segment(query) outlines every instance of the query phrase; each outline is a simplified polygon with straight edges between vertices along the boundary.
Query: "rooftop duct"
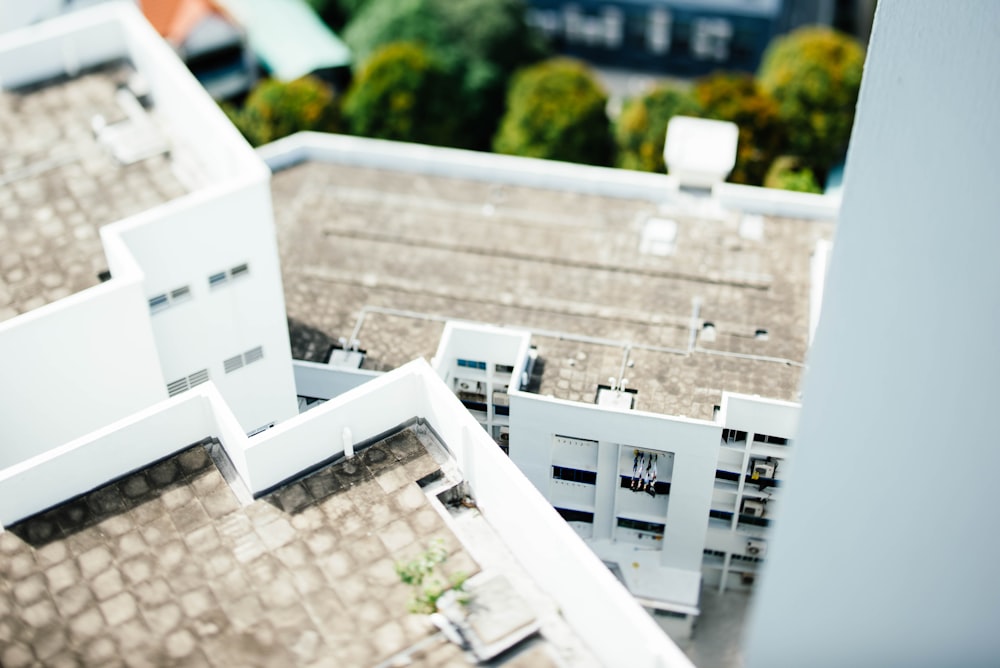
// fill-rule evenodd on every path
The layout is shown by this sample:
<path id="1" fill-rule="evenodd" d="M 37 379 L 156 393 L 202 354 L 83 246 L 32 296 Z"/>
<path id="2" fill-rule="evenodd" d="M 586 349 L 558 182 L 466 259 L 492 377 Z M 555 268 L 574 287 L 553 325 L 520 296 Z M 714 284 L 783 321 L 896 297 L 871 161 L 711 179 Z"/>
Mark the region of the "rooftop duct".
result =
<path id="1" fill-rule="evenodd" d="M 702 119 L 680 116 L 675 116 L 669 120 L 664 150 L 664 157 L 669 173 L 678 179 L 679 184 L 684 187 L 707 188 L 724 181 L 735 165 L 738 137 L 738 126 L 730 122 Z"/>

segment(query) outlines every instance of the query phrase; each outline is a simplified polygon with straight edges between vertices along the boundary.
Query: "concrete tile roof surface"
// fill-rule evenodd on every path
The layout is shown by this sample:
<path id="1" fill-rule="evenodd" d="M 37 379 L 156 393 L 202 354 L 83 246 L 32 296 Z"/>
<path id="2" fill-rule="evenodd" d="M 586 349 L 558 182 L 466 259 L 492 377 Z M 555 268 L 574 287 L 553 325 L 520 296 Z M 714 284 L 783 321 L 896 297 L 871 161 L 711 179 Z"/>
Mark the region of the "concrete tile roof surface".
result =
<path id="1" fill-rule="evenodd" d="M 0 90 L 0 322 L 100 283 L 97 274 L 108 267 L 98 233 L 98 227 L 151 208 L 187 192 L 173 172 L 169 156 L 158 156 L 124 167 L 95 138 L 90 119 L 101 113 L 110 124 L 124 117 L 113 96 L 117 86 L 125 81 L 131 69 L 123 64 L 108 64 L 72 78 L 60 78 L 19 90 Z"/>
<path id="2" fill-rule="evenodd" d="M 466 180 L 392 170 L 308 162 L 275 173 L 272 187 L 294 356 L 320 362 L 328 342 L 355 334 L 368 353 L 364 367 L 385 370 L 419 356 L 431 358 L 446 319 L 470 320 L 532 329 L 544 371 L 537 391 L 561 398 L 593 402 L 598 384 L 624 375 L 638 392 L 636 409 L 710 420 L 723 390 L 796 401 L 808 339 L 810 259 L 817 240 L 832 237 L 833 223 L 766 217 L 760 223 L 762 238 L 740 233 L 742 213 L 706 207 L 704 198 L 663 203 Z M 671 220 L 677 223 L 672 255 L 663 256 L 641 251 L 648 221 Z M 701 334 L 704 323 L 715 325 L 714 342 Z"/>

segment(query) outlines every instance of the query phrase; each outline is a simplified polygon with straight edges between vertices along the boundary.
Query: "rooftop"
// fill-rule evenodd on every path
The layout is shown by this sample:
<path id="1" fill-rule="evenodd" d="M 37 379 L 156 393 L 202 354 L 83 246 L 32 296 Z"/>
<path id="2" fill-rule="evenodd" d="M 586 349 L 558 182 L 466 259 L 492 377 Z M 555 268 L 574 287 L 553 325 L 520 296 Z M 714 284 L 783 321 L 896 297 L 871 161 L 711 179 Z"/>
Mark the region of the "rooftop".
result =
<path id="1" fill-rule="evenodd" d="M 0 90 L 0 249 L 0 322 L 100 283 L 97 274 L 108 266 L 97 230 L 103 225 L 143 211 L 185 194 L 188 190 L 179 177 L 174 153 L 154 152 L 129 164 L 122 163 L 96 136 L 93 120 L 102 115 L 107 129 L 122 128 L 137 108 L 123 103 L 118 91 L 135 74 L 131 66 L 120 61 L 84 71 L 79 76 L 54 78 L 17 90 Z M 155 107 L 144 116 L 157 124 Z"/>
<path id="2" fill-rule="evenodd" d="M 537 392 L 565 399 L 594 402 L 598 384 L 624 375 L 637 391 L 636 409 L 710 419 L 723 390 L 798 401 L 799 379 L 808 344 L 810 259 L 817 240 L 832 237 L 833 223 L 755 216 L 722 209 L 712 200 L 679 192 L 657 201 L 453 178 L 430 174 L 312 161 L 275 172 L 272 183 L 288 313 L 293 322 L 293 355 L 321 362 L 330 338 L 355 337 L 368 352 L 363 368 L 387 370 L 416 357 L 432 357 L 445 320 L 469 320 L 530 329 L 541 361 Z"/>
<path id="3" fill-rule="evenodd" d="M 0 535 L 0 661 L 10 667 L 70 659 L 92 666 L 122 658 L 159 665 L 171 662 L 204 665 L 373 665 L 407 651 L 418 666 L 462 663 L 462 650 L 444 640 L 424 618 L 407 613 L 410 588 L 400 582 L 393 564 L 411 559 L 438 540 L 449 553 L 444 572 L 478 573 L 480 566 L 463 544 L 472 541 L 488 561 L 484 570 L 504 570 L 508 601 L 523 596 L 545 599 L 509 556 L 504 561 L 502 543 L 474 510 L 455 521 L 418 482 L 440 471 L 445 452 L 432 437 L 411 427 L 369 446 L 352 459 L 330 464 L 253 502 L 242 503 L 214 462 L 211 444 L 200 444 L 11 527 Z M 594 663 L 574 642 L 554 645 L 571 633 L 556 612 L 547 613 L 533 601 L 532 610 L 541 610 L 542 638 L 531 639 L 507 659 L 531 658 L 531 665 L 560 665 L 560 654 L 574 665 Z"/>

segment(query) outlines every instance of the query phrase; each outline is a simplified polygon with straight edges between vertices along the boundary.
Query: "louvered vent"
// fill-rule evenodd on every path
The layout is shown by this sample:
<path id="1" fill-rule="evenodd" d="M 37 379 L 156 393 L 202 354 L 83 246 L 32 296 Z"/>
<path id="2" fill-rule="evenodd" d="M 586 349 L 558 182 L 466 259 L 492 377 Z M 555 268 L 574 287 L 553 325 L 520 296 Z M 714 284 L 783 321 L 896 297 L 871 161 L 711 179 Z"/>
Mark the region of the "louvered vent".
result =
<path id="1" fill-rule="evenodd" d="M 187 378 L 182 378 L 167 384 L 168 394 L 171 398 L 172 397 L 189 389 L 189 383 Z"/>
<path id="2" fill-rule="evenodd" d="M 192 388 L 203 383 L 207 382 L 209 380 L 208 369 L 204 369 L 191 374 L 188 378 L 189 383 Z"/>
<path id="3" fill-rule="evenodd" d="M 246 352 L 243 356 L 246 364 L 250 364 L 259 360 L 263 358 L 263 354 L 262 347 L 259 346 Z"/>
<path id="4" fill-rule="evenodd" d="M 244 365 L 242 355 L 238 355 L 233 357 L 229 358 L 224 361 L 224 367 L 226 374 L 231 373 L 239 369 Z"/>

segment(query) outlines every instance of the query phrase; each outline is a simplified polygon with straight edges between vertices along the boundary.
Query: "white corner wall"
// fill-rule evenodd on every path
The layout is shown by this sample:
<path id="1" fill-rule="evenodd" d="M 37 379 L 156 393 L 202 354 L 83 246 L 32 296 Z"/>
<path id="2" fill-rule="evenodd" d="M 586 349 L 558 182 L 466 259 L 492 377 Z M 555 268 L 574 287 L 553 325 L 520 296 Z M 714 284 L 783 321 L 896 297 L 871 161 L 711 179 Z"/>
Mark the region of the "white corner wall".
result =
<path id="1" fill-rule="evenodd" d="M 105 6 L 99 6 L 86 11 L 60 17 L 0 34 L 0 87 L 9 89 L 68 73 L 73 74 L 82 69 L 127 56 L 127 39 L 121 17 L 129 12 L 136 12 L 135 8 L 115 3 Z"/>
<path id="2" fill-rule="evenodd" d="M 715 424 L 634 411 L 621 411 L 518 392 L 510 396 L 510 458 L 543 495 L 547 492 L 551 476 L 553 435 L 559 435 L 625 445 L 629 447 L 674 453 L 672 481 L 661 558 L 661 565 L 700 572 L 721 437 L 721 427 Z M 598 486 L 602 488 L 607 484 L 598 479 Z M 618 489 L 617 478 L 611 486 Z"/>
<path id="3" fill-rule="evenodd" d="M 137 277 L 103 284 L 0 324 L 0 470 L 32 457 L 164 399 L 167 395 L 160 370 L 145 297 Z"/>
<path id="4" fill-rule="evenodd" d="M 847 163 L 842 215 L 826 284 L 822 315 L 810 355 L 792 477 L 784 490 L 781 520 L 771 542 L 746 639 L 748 667 L 871 665 L 915 668 L 996 666 L 1000 655 L 1000 586 L 996 556 L 1000 548 L 994 513 L 1000 459 L 995 414 L 1000 398 L 1000 261 L 1000 189 L 998 183 L 1000 84 L 1000 3 L 990 0 L 944 3 L 933 0 L 883 0 L 879 1 Z"/>
<path id="5" fill-rule="evenodd" d="M 246 432 L 298 414 L 279 261 L 273 223 L 268 175 L 262 177 L 202 190 L 100 230 L 106 245 L 119 236 L 145 274 L 144 285 L 146 299 L 186 285 L 191 289 L 191 298 L 149 315 L 156 339 L 164 380 L 168 383 L 205 368 Z M 222 362 L 259 346 L 263 349 L 263 359 L 227 374 Z M 245 263 L 250 266 L 247 274 L 210 288 L 208 276 Z"/>

